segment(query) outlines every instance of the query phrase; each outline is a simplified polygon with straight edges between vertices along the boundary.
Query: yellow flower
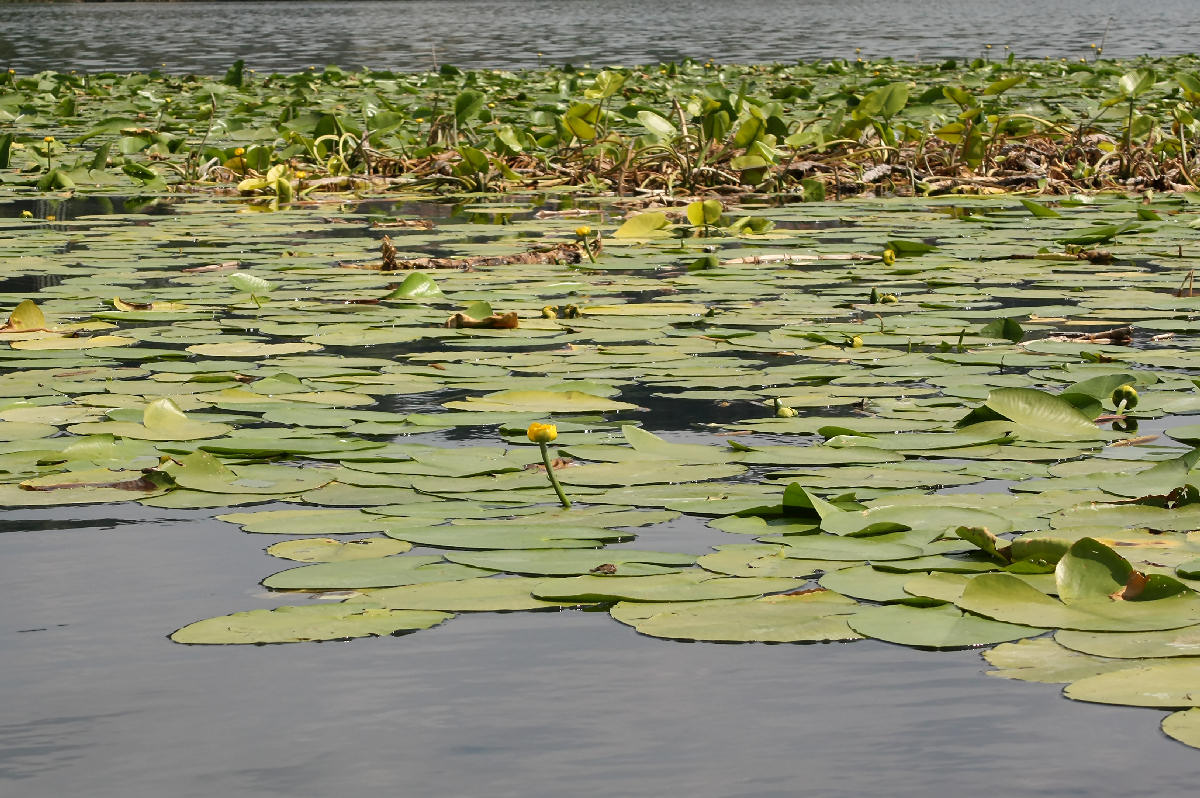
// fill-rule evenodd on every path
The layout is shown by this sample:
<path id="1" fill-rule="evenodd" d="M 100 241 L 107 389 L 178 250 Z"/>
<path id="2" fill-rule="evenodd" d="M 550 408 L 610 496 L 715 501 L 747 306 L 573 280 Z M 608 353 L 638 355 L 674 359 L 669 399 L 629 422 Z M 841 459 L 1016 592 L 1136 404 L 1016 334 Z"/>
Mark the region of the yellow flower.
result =
<path id="1" fill-rule="evenodd" d="M 557 437 L 557 429 L 555 425 L 551 424 L 542 424 L 534 421 L 529 427 L 527 431 L 527 435 L 530 441 L 541 444 L 553 442 Z"/>
<path id="2" fill-rule="evenodd" d="M 30 219 L 34 218 L 34 214 L 28 210 L 22 210 L 21 213 L 21 218 L 26 219 Z"/>
<path id="3" fill-rule="evenodd" d="M 859 336 L 853 336 L 851 340 L 851 348 L 862 348 L 864 344 L 863 339 Z"/>
<path id="4" fill-rule="evenodd" d="M 239 157 L 245 154 L 245 149 L 241 147 L 234 148 L 234 155 Z"/>
<path id="5" fill-rule="evenodd" d="M 54 142 L 55 138 L 52 136 L 44 136 L 43 141 L 48 144 Z"/>
<path id="6" fill-rule="evenodd" d="M 591 235 L 592 231 L 589 226 L 583 225 L 575 229 L 575 233 L 577 237 L 585 238 Z"/>
<path id="7" fill-rule="evenodd" d="M 896 258 L 896 253 L 891 249 L 885 249 L 882 255 L 882 262 L 888 266 L 894 265 Z"/>

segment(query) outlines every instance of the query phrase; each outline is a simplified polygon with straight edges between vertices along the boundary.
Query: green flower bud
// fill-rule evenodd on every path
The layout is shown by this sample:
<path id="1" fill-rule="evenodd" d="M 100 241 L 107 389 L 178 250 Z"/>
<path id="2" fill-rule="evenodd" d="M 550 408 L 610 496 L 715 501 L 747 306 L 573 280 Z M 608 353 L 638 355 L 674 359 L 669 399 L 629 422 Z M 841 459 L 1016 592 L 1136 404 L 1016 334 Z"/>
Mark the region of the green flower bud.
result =
<path id="1" fill-rule="evenodd" d="M 1111 398 L 1114 405 L 1119 409 L 1132 409 L 1138 405 L 1138 394 L 1132 385 L 1124 385 L 1114 390 Z"/>

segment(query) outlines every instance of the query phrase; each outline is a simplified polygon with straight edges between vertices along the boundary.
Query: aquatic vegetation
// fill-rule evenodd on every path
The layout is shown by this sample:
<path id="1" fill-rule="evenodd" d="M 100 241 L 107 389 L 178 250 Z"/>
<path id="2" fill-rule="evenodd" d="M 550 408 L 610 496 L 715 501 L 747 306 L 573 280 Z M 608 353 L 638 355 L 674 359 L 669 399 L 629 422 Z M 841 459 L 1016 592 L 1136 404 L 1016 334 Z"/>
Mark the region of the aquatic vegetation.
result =
<path id="1" fill-rule="evenodd" d="M 1143 64 L 1040 65 L 1037 80 L 1014 74 L 1031 65 L 716 67 L 687 64 L 642 72 L 392 75 L 374 72 L 252 77 L 236 69 L 222 81 L 144 76 L 14 76 L 0 97 L 0 170 L 0 365 L 0 504 L 11 508 L 134 501 L 150 507 L 206 509 L 251 534 L 287 565 L 262 577 L 267 589 L 310 594 L 212 619 L 180 618 L 174 641 L 191 644 L 283 643 L 416 633 L 466 612 L 595 609 L 651 638 L 752 643 L 877 640 L 929 649 L 983 647 L 997 677 L 1065 683 L 1068 699 L 1171 709 L 1166 733 L 1195 746 L 1200 627 L 1200 427 L 1181 418 L 1200 412 L 1194 273 L 1200 210 L 1189 193 L 1053 194 L 1082 186 L 1174 186 L 1196 152 L 1192 138 L 1140 120 L 1193 101 L 1159 76 L 1191 67 L 1190 60 Z M 1006 183 L 1013 159 L 1046 146 L 1045 176 Z M 666 523 L 707 536 L 683 552 L 649 542 Z M 730 189 L 728 197 L 617 196 L 634 188 Z M 1049 196 L 935 197 L 941 191 L 1025 186 Z M 869 188 L 931 196 L 824 200 Z"/>
<path id="2" fill-rule="evenodd" d="M 443 192 L 488 192 L 570 185 L 601 192 L 785 192 L 807 201 L 861 194 L 987 193 L 1020 189 L 1056 194 L 1111 187 L 1195 188 L 1200 146 L 1200 62 L 1189 56 L 1131 61 L 1020 61 L 1006 60 L 916 64 L 855 61 L 786 65 L 724 65 L 690 62 L 616 69 L 460 70 L 449 65 L 434 73 L 350 72 L 334 67 L 291 75 L 254 75 L 236 63 L 222 81 L 198 76 L 37 73 L 0 75 L 0 170 L 4 183 L 75 191 L 192 190 L 235 190 L 283 203 L 329 192 L 387 187 Z"/>

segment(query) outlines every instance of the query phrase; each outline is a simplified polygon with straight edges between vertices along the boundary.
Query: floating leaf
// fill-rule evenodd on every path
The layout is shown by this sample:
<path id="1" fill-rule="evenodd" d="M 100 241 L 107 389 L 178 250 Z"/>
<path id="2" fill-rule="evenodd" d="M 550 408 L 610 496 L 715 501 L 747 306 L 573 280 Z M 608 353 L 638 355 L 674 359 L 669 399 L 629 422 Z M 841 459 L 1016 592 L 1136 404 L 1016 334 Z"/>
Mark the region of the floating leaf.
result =
<path id="1" fill-rule="evenodd" d="M 538 598 L 563 602 L 594 602 L 607 601 L 670 602 L 744 597 L 788 590 L 795 587 L 794 580 L 775 578 L 740 578 L 720 576 L 707 572 L 694 570 L 670 574 L 643 576 L 599 576 L 587 575 L 549 581 L 535 589 L 532 593 Z"/>
<path id="2" fill-rule="evenodd" d="M 181 628 L 170 636 L 176 643 L 224 645 L 303 642 L 387 635 L 398 632 L 430 628 L 452 617 L 449 613 L 438 612 L 382 609 L 340 604 L 288 606 L 244 612 L 203 620 Z"/>
<path id="3" fill-rule="evenodd" d="M 1200 748 L 1200 709 L 1190 709 L 1170 714 L 1162 721 L 1162 730 L 1168 736 L 1194 748 Z"/>
<path id="4" fill-rule="evenodd" d="M 1082 679 L 1069 684 L 1064 690 L 1064 696 L 1076 700 L 1097 703 L 1176 709 L 1200 706 L 1200 664 L 1192 660 L 1171 660 L 1163 662 L 1127 668 Z"/>
<path id="5" fill-rule="evenodd" d="M 385 587 L 464 579 L 480 576 L 485 573 L 479 569 L 447 562 L 437 557 L 401 555 L 380 558 L 315 564 L 282 571 L 264 579 L 262 585 L 277 590 L 319 590 Z"/>
<path id="6" fill-rule="evenodd" d="M 1022 640 L 1015 643 L 1004 643 L 989 651 L 984 652 L 983 657 L 999 670 L 987 671 L 989 676 L 1035 682 L 1064 683 L 1126 667 L 1128 663 L 1086 655 L 1062 646 L 1048 638 Z"/>
<path id="7" fill-rule="evenodd" d="M 674 603 L 617 603 L 610 611 L 613 618 L 634 628 L 642 634 L 665 638 L 722 642 L 808 642 L 858 639 L 859 635 L 847 626 L 846 617 L 861 605 L 826 589 L 758 598 Z"/>
<path id="8" fill-rule="evenodd" d="M 916 608 L 899 605 L 888 605 L 863 609 L 848 619 L 849 626 L 860 634 L 893 643 L 924 648 L 961 648 L 985 645 L 1039 635 L 1043 630 L 1024 626 L 999 622 L 962 613 L 953 607 Z"/>
<path id="9" fill-rule="evenodd" d="M 393 609 L 417 609 L 457 612 L 480 611 L 520 611 L 564 606 L 561 602 L 546 601 L 533 597 L 532 592 L 545 583 L 555 581 L 529 577 L 507 576 L 444 582 L 435 582 L 363 591 L 361 598 L 350 599 L 351 603 L 361 603 Z"/>
<path id="10" fill-rule="evenodd" d="M 267 553 L 276 557 L 304 562 L 338 562 L 383 557 L 407 552 L 412 546 L 402 541 L 380 538 L 371 538 L 342 542 L 328 538 L 308 538 L 283 541 L 267 548 Z"/>

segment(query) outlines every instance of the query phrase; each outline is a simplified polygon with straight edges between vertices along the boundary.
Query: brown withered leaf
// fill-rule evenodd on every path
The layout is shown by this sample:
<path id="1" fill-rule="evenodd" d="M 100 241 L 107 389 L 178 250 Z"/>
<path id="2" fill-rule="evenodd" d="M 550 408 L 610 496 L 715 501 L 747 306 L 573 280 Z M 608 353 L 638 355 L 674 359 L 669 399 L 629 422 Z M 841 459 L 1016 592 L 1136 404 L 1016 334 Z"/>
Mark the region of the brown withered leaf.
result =
<path id="1" fill-rule="evenodd" d="M 1051 336 L 1043 340 L 1057 342 L 1082 342 L 1111 345 L 1129 345 L 1132 341 L 1132 326 L 1127 326 L 1093 333 L 1064 333 Z"/>
<path id="2" fill-rule="evenodd" d="M 389 235 L 384 235 L 381 242 L 380 248 L 382 260 L 381 271 L 391 271 L 399 269 L 396 259 L 397 251 Z"/>
<path id="3" fill-rule="evenodd" d="M 1111 594 L 1110 598 L 1118 600 L 1132 600 L 1137 598 L 1144 589 L 1150 578 L 1142 572 L 1134 570 L 1131 574 L 1125 586 L 1121 589 Z"/>
<path id="4" fill-rule="evenodd" d="M 240 261 L 227 261 L 221 263 L 208 265 L 199 267 L 185 268 L 180 271 L 184 273 L 203 273 L 226 270 L 236 270 L 240 265 Z"/>
<path id="5" fill-rule="evenodd" d="M 428 219 L 400 219 L 386 222 L 377 221 L 372 224 L 373 228 L 381 229 L 394 228 L 405 228 L 432 229 L 434 226 L 433 221 Z"/>
<path id="6" fill-rule="evenodd" d="M 560 458 L 552 459 L 551 464 L 555 470 L 571 467 L 575 462 L 569 458 Z M 525 466 L 524 470 L 543 472 L 543 474 L 546 470 L 544 463 L 530 463 Z"/>

